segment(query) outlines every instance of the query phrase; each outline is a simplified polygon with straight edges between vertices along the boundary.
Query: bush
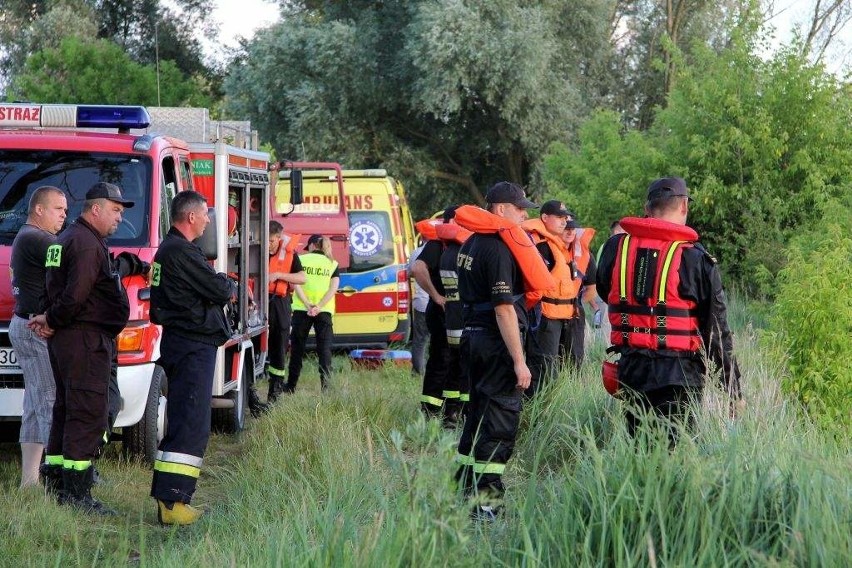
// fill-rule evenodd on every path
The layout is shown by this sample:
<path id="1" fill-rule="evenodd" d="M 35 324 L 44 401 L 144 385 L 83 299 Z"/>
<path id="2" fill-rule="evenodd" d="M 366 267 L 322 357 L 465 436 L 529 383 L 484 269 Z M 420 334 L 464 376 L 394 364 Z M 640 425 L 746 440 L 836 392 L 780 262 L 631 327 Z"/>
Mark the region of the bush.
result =
<path id="1" fill-rule="evenodd" d="M 780 284 L 771 320 L 775 339 L 783 344 L 789 353 L 789 376 L 783 380 L 783 388 L 798 397 L 818 422 L 828 427 L 849 430 L 852 426 L 852 353 L 852 239 L 851 224 L 852 210 L 838 206 L 829 209 L 835 221 L 822 223 L 823 229 L 810 232 L 792 243 L 788 255 L 788 266 L 779 273 Z"/>

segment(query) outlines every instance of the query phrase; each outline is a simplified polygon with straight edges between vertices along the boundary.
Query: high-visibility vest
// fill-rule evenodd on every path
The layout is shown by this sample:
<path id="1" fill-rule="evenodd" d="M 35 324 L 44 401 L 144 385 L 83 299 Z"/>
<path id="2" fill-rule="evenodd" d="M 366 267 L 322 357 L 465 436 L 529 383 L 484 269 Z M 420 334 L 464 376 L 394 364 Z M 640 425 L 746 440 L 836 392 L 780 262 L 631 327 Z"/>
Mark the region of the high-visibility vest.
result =
<path id="1" fill-rule="evenodd" d="M 338 266 L 337 262 L 318 252 L 312 252 L 300 255 L 300 260 L 306 275 L 306 282 L 301 287 L 310 304 L 317 305 L 329 289 L 331 283 L 332 275 Z M 298 294 L 294 294 L 292 306 L 293 311 L 308 311 L 307 307 L 300 299 Z M 326 305 L 320 308 L 322 312 L 335 313 L 335 300 L 333 296 Z"/>
<path id="2" fill-rule="evenodd" d="M 611 341 L 614 346 L 640 349 L 697 352 L 702 347 L 696 301 L 679 296 L 680 269 L 684 249 L 692 247 L 699 235 L 689 227 L 651 218 L 625 218 L 620 222 L 626 233 L 619 238 L 608 301 L 610 322 L 612 326 Z"/>
<path id="3" fill-rule="evenodd" d="M 540 299 L 543 292 L 556 286 L 555 281 L 537 250 L 529 235 L 520 226 L 478 207 L 470 205 L 463 205 L 456 210 L 455 219 L 458 224 L 474 233 L 489 234 L 498 234 L 516 261 L 523 276 L 525 292 L 525 303 L 527 308 L 534 306 Z"/>
<path id="4" fill-rule="evenodd" d="M 269 273 L 290 273 L 292 268 L 293 260 L 301 235 L 288 235 L 290 239 L 286 245 L 280 242 L 278 252 L 270 256 L 269 265 Z M 270 281 L 268 288 L 269 295 L 285 296 L 289 293 L 290 287 L 288 282 L 281 280 Z"/>

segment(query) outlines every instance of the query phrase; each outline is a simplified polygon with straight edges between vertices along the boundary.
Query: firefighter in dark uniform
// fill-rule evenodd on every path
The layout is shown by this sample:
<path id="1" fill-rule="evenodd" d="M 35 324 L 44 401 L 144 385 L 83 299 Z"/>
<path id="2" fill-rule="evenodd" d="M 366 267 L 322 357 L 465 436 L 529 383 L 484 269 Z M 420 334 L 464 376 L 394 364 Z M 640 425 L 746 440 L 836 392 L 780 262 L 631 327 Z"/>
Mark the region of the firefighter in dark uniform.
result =
<path id="1" fill-rule="evenodd" d="M 661 178 L 649 185 L 645 208 L 646 218 L 625 218 L 620 223 L 627 233 L 612 236 L 603 248 L 597 275 L 597 292 L 608 304 L 613 350 L 621 354 L 618 366 L 618 380 L 630 403 L 626 415 L 629 432 L 634 435 L 644 415 L 652 413 L 663 419 L 668 431 L 670 446 L 677 442 L 677 424 L 690 425 L 692 418 L 690 404 L 700 405 L 707 372 L 705 361 L 708 357 L 721 371 L 721 380 L 730 396 L 732 414 L 742 407 L 739 369 L 733 354 L 733 341 L 726 314 L 726 299 L 716 262 L 698 242 L 698 233 L 685 225 L 691 199 L 685 181 L 680 178 Z"/>
<path id="2" fill-rule="evenodd" d="M 124 199 L 118 186 L 102 182 L 94 185 L 86 194 L 86 199 L 81 216 L 59 236 L 56 243 L 48 248 L 45 264 L 48 307 L 45 313 L 32 319 L 30 325 L 33 329 L 55 330 L 48 342 L 51 363 L 57 387 L 50 438 L 46 451 L 46 465 L 62 465 L 62 490 L 59 496 L 60 502 L 94 514 L 112 515 L 116 513 L 90 495 L 94 479 L 94 460 L 99 456 L 102 442 L 108 429 L 108 394 L 111 365 L 115 355 L 115 339 L 128 322 L 129 303 L 104 239 L 114 233 L 122 219 L 122 212 L 135 204 Z"/>
<path id="3" fill-rule="evenodd" d="M 190 504 L 201 469 L 210 431 L 212 387 L 217 349 L 229 339 L 231 333 L 222 308 L 236 297 L 236 284 L 224 274 L 215 272 L 194 240 L 201 236 L 209 221 L 206 198 L 195 191 L 182 191 L 175 196 L 171 205 L 171 228 L 154 256 L 151 296 L 151 320 L 163 326 L 160 363 L 168 378 L 167 432 L 160 444 L 154 467 L 151 494 L 157 501 L 160 524 L 186 525 L 196 522 L 203 512 Z"/>
<path id="4" fill-rule="evenodd" d="M 441 281 L 439 264 L 445 246 L 440 239 L 433 238 L 426 243 L 413 265 L 412 274 L 418 285 L 430 295 L 425 314 L 426 324 L 429 331 L 429 341 L 428 356 L 424 373 L 421 400 L 421 408 L 427 418 L 440 417 L 443 411 L 445 385 L 449 371 L 450 349 L 447 339 L 444 312 L 446 300 L 445 291 Z M 443 216 L 445 224 L 454 213 L 454 208 L 447 208 Z"/>
<path id="5" fill-rule="evenodd" d="M 473 513 L 476 518 L 490 520 L 498 513 L 503 492 L 502 474 L 513 452 L 519 424 L 523 392 L 530 384 L 531 373 L 526 363 L 523 347 L 527 321 L 527 309 L 523 302 L 525 289 L 521 267 L 498 232 L 484 233 L 462 222 L 457 211 L 457 220 L 461 225 L 474 231 L 461 248 L 457 258 L 459 294 L 464 308 L 464 328 L 461 340 L 461 357 L 467 360 L 467 368 L 470 385 L 470 406 L 458 448 L 459 467 L 457 478 L 466 495 L 479 494 L 485 501 L 479 504 Z M 526 219 L 526 209 L 536 207 L 517 184 L 502 181 L 489 189 L 486 195 L 487 214 L 518 225 Z M 535 251 L 529 238 L 521 232 L 528 248 Z M 546 271 L 539 255 L 534 256 Z"/>

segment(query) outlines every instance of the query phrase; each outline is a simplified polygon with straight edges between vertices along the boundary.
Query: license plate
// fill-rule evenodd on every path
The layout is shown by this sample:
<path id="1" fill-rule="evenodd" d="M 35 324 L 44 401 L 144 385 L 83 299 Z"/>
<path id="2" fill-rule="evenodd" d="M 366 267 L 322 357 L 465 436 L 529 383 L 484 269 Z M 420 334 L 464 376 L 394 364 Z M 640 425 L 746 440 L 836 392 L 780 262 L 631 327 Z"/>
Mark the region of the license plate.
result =
<path id="1" fill-rule="evenodd" d="M 0 350 L 0 374 L 20 373 L 20 369 L 14 348 L 9 347 L 2 347 Z"/>

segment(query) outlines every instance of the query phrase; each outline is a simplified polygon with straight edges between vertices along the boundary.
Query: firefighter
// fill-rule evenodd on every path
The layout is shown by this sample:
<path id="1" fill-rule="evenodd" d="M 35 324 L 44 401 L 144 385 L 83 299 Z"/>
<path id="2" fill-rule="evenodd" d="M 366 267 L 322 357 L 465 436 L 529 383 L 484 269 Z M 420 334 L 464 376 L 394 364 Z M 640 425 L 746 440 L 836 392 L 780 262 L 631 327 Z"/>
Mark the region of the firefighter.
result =
<path id="1" fill-rule="evenodd" d="M 459 349 L 463 325 L 463 310 L 458 291 L 457 255 L 462 245 L 472 233 L 452 221 L 456 208 L 454 207 L 445 212 L 444 218 L 450 220 L 436 226 L 436 232 L 444 247 L 439 262 L 439 273 L 444 293 L 445 301 L 443 313 L 446 338 L 448 349 L 447 372 L 443 389 L 444 409 L 443 422 L 445 427 L 454 428 L 460 423 L 465 405 L 469 400 L 469 388 L 466 369 L 466 360 L 461 359 Z"/>
<path id="2" fill-rule="evenodd" d="M 30 319 L 30 327 L 44 334 L 54 333 L 48 340 L 51 365 L 56 383 L 56 399 L 53 407 L 51 431 L 45 459 L 47 466 L 62 466 L 62 488 L 58 501 L 94 515 L 113 515 L 117 514 L 92 496 L 91 489 L 94 482 L 94 461 L 100 454 L 102 442 L 108 429 L 108 394 L 111 364 L 115 354 L 115 339 L 128 322 L 129 303 L 119 275 L 115 272 L 105 239 L 116 231 L 125 209 L 135 204 L 122 198 L 120 187 L 101 181 L 88 190 L 81 215 L 48 247 L 45 261 L 48 307 L 45 313 Z"/>
<path id="3" fill-rule="evenodd" d="M 650 413 L 662 418 L 667 427 L 670 446 L 677 442 L 677 423 L 689 425 L 692 419 L 690 405 L 700 405 L 707 372 L 706 357 L 721 369 L 721 379 L 730 397 L 732 414 L 742 407 L 739 369 L 733 353 L 733 340 L 726 318 L 726 299 L 716 261 L 698 242 L 698 234 L 686 225 L 691 199 L 685 181 L 676 177 L 657 179 L 649 185 L 645 207 L 646 218 L 626 217 L 620 222 L 626 233 L 610 237 L 603 250 L 597 277 L 597 292 L 608 303 L 612 349 L 620 354 L 617 377 L 631 404 L 626 411 L 628 431 L 633 436 L 644 416 Z"/>
<path id="4" fill-rule="evenodd" d="M 443 414 L 445 384 L 448 376 L 451 355 L 446 333 L 444 310 L 446 298 L 440 274 L 440 260 L 445 246 L 437 236 L 437 225 L 448 222 L 455 214 L 455 208 L 450 207 L 445 210 L 440 221 L 433 219 L 417 222 L 417 228 L 427 241 L 413 265 L 412 274 L 416 282 L 429 296 L 425 314 L 429 338 L 428 356 L 424 373 L 421 399 L 421 409 L 427 418 L 439 417 Z"/>
<path id="5" fill-rule="evenodd" d="M 306 275 L 306 282 L 302 285 L 296 285 L 293 303 L 293 321 L 291 339 L 292 351 L 288 369 L 288 381 L 283 388 L 283 392 L 293 393 L 299 380 L 308 337 L 312 326 L 315 333 L 317 354 L 319 359 L 319 369 L 322 391 L 329 388 L 332 360 L 332 347 L 334 339 L 333 326 L 333 317 L 336 305 L 335 296 L 339 286 L 339 273 L 338 264 L 333 258 L 330 239 L 315 233 L 308 240 L 306 248 L 307 254 L 301 255 L 300 259 Z"/>
<path id="6" fill-rule="evenodd" d="M 285 365 L 286 352 L 289 340 L 292 311 L 292 285 L 305 284 L 306 276 L 296 250 L 300 235 L 288 235 L 283 232 L 283 227 L 279 222 L 272 220 L 269 224 L 269 320 L 269 359 L 267 371 L 269 377 L 268 402 L 275 402 L 282 392 L 286 374 Z"/>
<path id="7" fill-rule="evenodd" d="M 595 229 L 579 227 L 576 217 L 572 214 L 568 218 L 567 224 L 562 236 L 566 249 L 566 259 L 568 263 L 571 282 L 569 294 L 571 298 L 569 314 L 563 321 L 562 333 L 559 345 L 559 356 L 562 361 L 571 361 L 576 368 L 583 363 L 585 352 L 585 335 L 586 321 L 583 303 L 589 303 L 595 313 L 598 308 L 595 288 L 597 265 L 591 254 L 589 245 L 595 233 Z M 543 305 L 547 302 L 543 299 Z"/>
<path id="8" fill-rule="evenodd" d="M 523 347 L 527 323 L 527 309 L 539 299 L 541 291 L 552 288 L 555 283 L 530 239 L 520 226 L 526 217 L 526 209 L 536 207 L 526 196 L 522 188 L 514 183 L 498 182 L 486 193 L 487 211 L 468 205 L 456 210 L 456 223 L 474 232 L 461 247 L 457 259 L 459 294 L 464 310 L 464 327 L 461 340 L 461 357 L 467 359 L 470 385 L 470 407 L 458 448 L 459 467 L 456 476 L 465 495 L 479 494 L 480 498 L 472 514 L 479 520 L 493 520 L 499 512 L 504 491 L 502 475 L 514 449 L 519 424 L 523 390 L 530 386 L 531 373 L 526 363 Z"/>
<path id="9" fill-rule="evenodd" d="M 236 300 L 237 285 L 223 273 L 216 273 L 195 241 L 201 236 L 210 221 L 205 197 L 194 191 L 181 191 L 173 199 L 171 205 L 171 228 L 159 247 L 154 258 L 151 281 L 151 321 L 163 326 L 160 363 L 168 378 L 167 428 L 154 464 L 151 494 L 157 501 L 158 521 L 164 525 L 187 525 L 196 522 L 202 514 L 201 510 L 190 505 L 201 469 L 210 431 L 212 394 L 217 348 L 230 338 L 230 329 L 223 310 L 225 305 Z"/>

